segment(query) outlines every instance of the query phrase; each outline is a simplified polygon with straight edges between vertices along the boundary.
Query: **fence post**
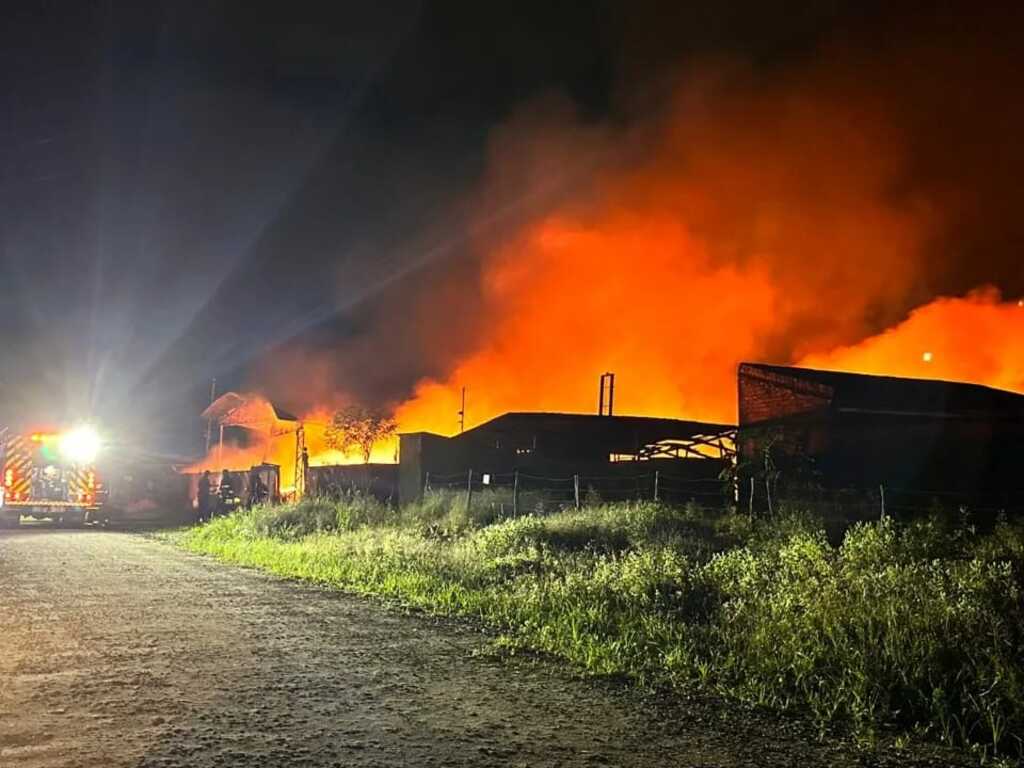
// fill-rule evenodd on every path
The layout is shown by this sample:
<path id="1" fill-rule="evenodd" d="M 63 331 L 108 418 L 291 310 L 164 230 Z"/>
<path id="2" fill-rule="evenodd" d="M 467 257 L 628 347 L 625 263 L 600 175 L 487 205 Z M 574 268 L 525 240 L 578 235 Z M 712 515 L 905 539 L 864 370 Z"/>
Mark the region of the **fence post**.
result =
<path id="1" fill-rule="evenodd" d="M 881 484 L 879 485 L 881 508 L 881 518 L 885 518 L 886 516 L 885 495 L 884 486 L 885 485 Z"/>
<path id="2" fill-rule="evenodd" d="M 655 470 L 654 475 L 653 496 L 653 500 L 658 503 L 659 499 L 659 470 Z"/>
<path id="3" fill-rule="evenodd" d="M 472 486 L 473 478 L 473 470 L 469 468 L 467 478 L 467 516 L 471 510 L 471 503 L 473 490 Z"/>
<path id="4" fill-rule="evenodd" d="M 425 478 L 424 491 L 429 493 L 430 489 L 430 473 L 428 470 L 425 474 Z"/>
<path id="5" fill-rule="evenodd" d="M 765 481 L 766 489 L 766 496 L 768 508 L 768 514 L 769 518 L 773 518 L 774 514 L 773 511 L 770 481 L 770 478 L 766 475 Z"/>
<path id="6" fill-rule="evenodd" d="M 580 490 L 579 475 L 575 474 L 573 478 L 574 480 L 574 497 L 576 511 L 580 509 Z"/>
<path id="7" fill-rule="evenodd" d="M 513 517 L 518 517 L 519 509 L 519 475 L 518 470 L 514 470 L 513 475 Z"/>
<path id="8" fill-rule="evenodd" d="M 748 513 L 751 520 L 754 516 L 754 506 L 755 482 L 755 478 L 752 476 L 750 479 L 749 512 Z"/>

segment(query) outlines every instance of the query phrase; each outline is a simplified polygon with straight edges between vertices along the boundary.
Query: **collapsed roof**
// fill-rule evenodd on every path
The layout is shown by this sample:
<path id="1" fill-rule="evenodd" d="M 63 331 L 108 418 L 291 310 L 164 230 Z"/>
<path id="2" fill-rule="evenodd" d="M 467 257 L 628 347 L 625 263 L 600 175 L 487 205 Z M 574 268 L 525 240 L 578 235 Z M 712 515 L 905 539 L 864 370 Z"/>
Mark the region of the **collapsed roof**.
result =
<path id="1" fill-rule="evenodd" d="M 293 430 L 299 421 L 297 417 L 278 407 L 264 397 L 259 395 L 228 392 L 218 398 L 203 411 L 201 417 L 205 420 L 211 420 L 222 426 L 235 426 L 261 431 L 277 432 Z"/>

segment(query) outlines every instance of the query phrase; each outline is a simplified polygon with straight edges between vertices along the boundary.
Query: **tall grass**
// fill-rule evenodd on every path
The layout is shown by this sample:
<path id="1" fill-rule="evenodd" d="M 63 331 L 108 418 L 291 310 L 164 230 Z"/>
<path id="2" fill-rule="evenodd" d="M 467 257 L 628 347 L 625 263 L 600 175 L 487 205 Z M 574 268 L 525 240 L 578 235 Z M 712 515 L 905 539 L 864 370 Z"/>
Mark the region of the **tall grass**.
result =
<path id="1" fill-rule="evenodd" d="M 1021 590 L 1024 573 L 1024 528 L 1004 522 L 985 534 L 935 518 L 902 526 L 887 520 L 855 525 L 838 544 L 830 544 L 816 518 L 789 512 L 772 522 L 752 523 L 746 516 L 645 503 L 611 504 L 513 518 L 498 492 L 476 498 L 470 511 L 456 496 L 432 496 L 397 513 L 362 497 L 260 508 L 219 519 L 181 534 L 180 543 L 190 549 L 359 592 L 389 596 L 437 612 L 473 616 L 503 631 L 504 642 L 557 654 L 590 671 L 682 686 L 699 685 L 751 703 L 806 712 L 822 725 L 842 721 L 868 736 L 881 725 L 993 753 L 1021 756 L 1024 733 L 1024 619 Z"/>

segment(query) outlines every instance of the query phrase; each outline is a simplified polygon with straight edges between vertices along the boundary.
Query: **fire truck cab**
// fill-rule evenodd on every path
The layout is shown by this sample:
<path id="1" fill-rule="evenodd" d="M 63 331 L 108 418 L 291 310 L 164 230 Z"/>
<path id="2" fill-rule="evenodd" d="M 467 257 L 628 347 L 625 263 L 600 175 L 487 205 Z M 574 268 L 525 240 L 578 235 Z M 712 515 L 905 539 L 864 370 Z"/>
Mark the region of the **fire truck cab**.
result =
<path id="1" fill-rule="evenodd" d="M 62 433 L 42 432 L 19 434 L 0 429 L 0 527 L 19 526 L 22 517 L 51 520 L 59 524 L 81 525 L 97 517 L 106 494 L 97 473 L 95 463 L 100 440 L 92 428 L 82 426 Z"/>

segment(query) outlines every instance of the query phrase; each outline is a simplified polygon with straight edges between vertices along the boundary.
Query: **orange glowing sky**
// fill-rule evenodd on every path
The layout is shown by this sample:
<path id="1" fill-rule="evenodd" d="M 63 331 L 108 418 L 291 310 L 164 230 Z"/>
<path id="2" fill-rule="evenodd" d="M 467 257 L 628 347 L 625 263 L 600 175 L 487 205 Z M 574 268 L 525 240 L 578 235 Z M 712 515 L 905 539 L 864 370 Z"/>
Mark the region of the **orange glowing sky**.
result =
<path id="1" fill-rule="evenodd" d="M 1024 305 L 975 278 L 950 296 L 933 289 L 931 277 L 960 258 L 947 244 L 958 223 L 945 188 L 935 194 L 914 185 L 913 139 L 891 119 L 893 112 L 855 66 L 843 74 L 812 72 L 765 82 L 742 70 L 711 70 L 679 82 L 669 108 L 657 120 L 613 130 L 567 117 L 545 121 L 528 107 L 493 135 L 488 176 L 480 193 L 482 222 L 499 219 L 497 201 L 529 199 L 564 170 L 597 167 L 575 186 L 498 229 L 480 225 L 470 269 L 439 265 L 424 289 L 402 298 L 402 314 L 320 356 L 297 348 L 269 367 L 288 372 L 288 385 L 319 394 L 313 411 L 324 413 L 353 396 L 329 376 L 344 359 L 349 380 L 402 355 L 395 347 L 397 337 L 431 363 L 406 398 L 388 402 L 402 431 L 457 432 L 462 387 L 467 388 L 467 427 L 512 410 L 596 412 L 599 374 L 616 372 L 616 413 L 730 422 L 736 419 L 736 369 L 741 360 L 973 382 L 1024 392 Z M 378 448 L 373 460 L 392 460 L 394 445 Z"/>
<path id="2" fill-rule="evenodd" d="M 875 112 L 816 89 L 784 87 L 773 90 L 727 92 L 710 98 L 699 89 L 680 91 L 677 108 L 643 163 L 604 173 L 587 193 L 545 213 L 487 251 L 480 283 L 483 316 L 469 319 L 484 328 L 480 342 L 454 363 L 446 377 L 424 379 L 396 412 L 403 429 L 452 433 L 462 386 L 468 389 L 468 421 L 475 424 L 509 410 L 595 411 L 599 373 L 617 372 L 616 412 L 725 422 L 736 420 L 735 367 L 745 360 L 977 382 L 1024 391 L 1024 309 L 983 286 L 968 296 L 936 298 L 913 307 L 943 223 L 932 207 L 917 199 L 895 200 L 890 190 L 905 171 L 901 140 Z"/>

